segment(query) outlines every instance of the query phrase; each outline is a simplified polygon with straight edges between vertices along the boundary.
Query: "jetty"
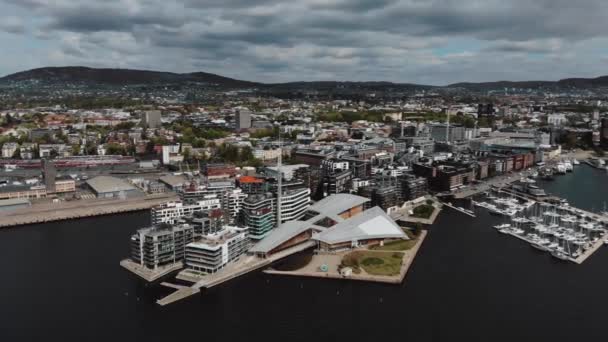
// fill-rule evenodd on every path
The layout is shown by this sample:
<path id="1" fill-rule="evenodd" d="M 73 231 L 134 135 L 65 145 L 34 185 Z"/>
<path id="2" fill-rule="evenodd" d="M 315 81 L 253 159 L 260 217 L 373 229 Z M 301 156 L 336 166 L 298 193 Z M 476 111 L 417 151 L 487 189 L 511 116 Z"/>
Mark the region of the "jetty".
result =
<path id="1" fill-rule="evenodd" d="M 87 199 L 61 202 L 59 203 L 46 203 L 34 204 L 30 207 L 7 212 L 0 215 L 0 228 L 4 228 L 30 224 L 45 223 L 57 221 L 122 213 L 149 209 L 164 202 L 176 200 L 177 196 L 171 192 L 167 194 L 151 195 L 133 198 L 123 199 Z"/>
<path id="2" fill-rule="evenodd" d="M 475 218 L 476 216 L 473 211 L 458 207 L 455 206 L 450 203 L 443 203 L 443 205 L 462 213 L 472 217 Z"/>
<path id="3" fill-rule="evenodd" d="M 262 258 L 253 255 L 247 256 L 227 266 L 221 270 L 213 274 L 203 275 L 199 275 L 188 270 L 182 271 L 176 278 L 180 280 L 195 282 L 191 287 L 180 287 L 176 291 L 165 297 L 157 300 L 157 304 L 164 306 L 189 297 L 198 293 L 203 289 L 208 289 L 254 271 L 270 265 L 275 262 L 296 253 L 298 253 L 316 246 L 315 242 L 309 241 L 277 253 L 267 258 Z M 168 286 L 170 287 L 177 288 L 176 286 Z"/>
<path id="4" fill-rule="evenodd" d="M 181 261 L 177 263 L 164 266 L 156 268 L 158 269 L 153 270 L 136 263 L 129 259 L 125 259 L 120 262 L 120 265 L 124 268 L 140 277 L 148 282 L 153 282 L 171 273 L 179 270 L 183 268 L 183 264 Z"/>

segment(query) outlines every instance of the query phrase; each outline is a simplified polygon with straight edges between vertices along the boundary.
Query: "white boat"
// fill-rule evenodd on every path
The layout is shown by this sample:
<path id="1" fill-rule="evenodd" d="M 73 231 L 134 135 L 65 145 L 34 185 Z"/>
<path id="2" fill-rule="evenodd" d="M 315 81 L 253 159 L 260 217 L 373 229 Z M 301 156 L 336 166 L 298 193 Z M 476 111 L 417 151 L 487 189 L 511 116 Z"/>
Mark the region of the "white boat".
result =
<path id="1" fill-rule="evenodd" d="M 531 243 L 531 245 L 532 247 L 542 251 L 549 251 L 549 249 L 548 247 L 543 245 L 539 243 Z"/>
<path id="2" fill-rule="evenodd" d="M 506 229 L 511 227 L 511 225 L 507 223 L 505 224 L 503 224 L 494 226 L 495 229 Z"/>
<path id="3" fill-rule="evenodd" d="M 562 260 L 566 261 L 570 259 L 569 258 L 565 253 L 558 251 L 555 251 L 551 252 L 551 255 L 556 258 Z"/>
<path id="4" fill-rule="evenodd" d="M 577 159 L 573 159 L 572 161 L 573 165 L 580 165 L 580 163 Z"/>
<path id="5" fill-rule="evenodd" d="M 566 167 L 564 163 L 560 162 L 559 162 L 554 169 L 555 169 L 556 173 L 559 174 L 566 174 Z"/>
<path id="6" fill-rule="evenodd" d="M 569 161 L 565 161 L 564 164 L 564 166 L 566 170 L 566 172 L 572 172 L 573 170 L 573 166 L 571 162 Z"/>

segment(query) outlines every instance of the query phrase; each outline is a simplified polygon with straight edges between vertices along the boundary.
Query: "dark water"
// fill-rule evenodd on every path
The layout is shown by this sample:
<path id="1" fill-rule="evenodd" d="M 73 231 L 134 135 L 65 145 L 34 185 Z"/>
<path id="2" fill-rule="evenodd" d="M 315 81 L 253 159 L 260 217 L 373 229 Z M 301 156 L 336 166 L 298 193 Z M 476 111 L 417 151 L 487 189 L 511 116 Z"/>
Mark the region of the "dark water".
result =
<path id="1" fill-rule="evenodd" d="M 604 170 L 597 169 L 585 164 L 575 166 L 575 172 L 564 175 L 558 176 L 555 181 L 539 181 L 539 185 L 543 187 L 548 193 L 568 199 L 570 204 L 577 207 L 595 212 L 604 210 L 604 202 L 608 202 L 608 173 Z"/>
<path id="2" fill-rule="evenodd" d="M 608 253 L 603 248 L 582 265 L 560 262 L 520 241 L 503 235 L 490 228 L 496 219 L 484 213 L 475 220 L 451 210 L 445 210 L 431 231 L 403 285 L 399 286 L 332 280 L 270 276 L 257 273 L 241 278 L 197 296 L 164 308 L 153 303 L 168 290 L 156 286 L 147 287 L 118 266 L 118 261 L 128 254 L 128 238 L 132 231 L 148 221 L 147 213 L 139 213 L 27 227 L 0 232 L 0 341 L 176 341 L 180 339 L 195 341 L 527 341 L 583 341 L 588 338 L 604 341 L 608 324 Z M 571 203 L 593 205 L 596 200 L 608 200 L 605 190 L 607 176 L 580 167 L 574 175 L 563 176 L 548 186 L 552 192 L 571 191 L 577 198 L 569 197 Z M 569 179 L 580 176 L 592 185 L 573 184 Z"/>

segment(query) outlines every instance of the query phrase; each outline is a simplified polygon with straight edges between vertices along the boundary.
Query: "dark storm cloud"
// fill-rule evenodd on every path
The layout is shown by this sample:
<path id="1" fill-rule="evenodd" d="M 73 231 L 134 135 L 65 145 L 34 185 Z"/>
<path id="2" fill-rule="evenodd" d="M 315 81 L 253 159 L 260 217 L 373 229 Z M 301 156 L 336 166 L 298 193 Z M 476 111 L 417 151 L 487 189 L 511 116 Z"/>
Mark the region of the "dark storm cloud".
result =
<path id="1" fill-rule="evenodd" d="M 589 52 L 593 49 L 584 43 L 590 39 L 603 43 L 608 35 L 603 27 L 608 18 L 608 2 L 597 0 L 576 1 L 554 0 L 298 0 L 291 1 L 273 0 L 80 0 L 0 0 L 0 6 L 26 13 L 32 18 L 30 39 L 56 40 L 58 48 L 55 58 L 66 63 L 109 60 L 122 60 L 134 67 L 140 65 L 166 67 L 168 61 L 183 69 L 218 67 L 218 72 L 240 68 L 247 78 L 270 77 L 297 79 L 315 77 L 375 78 L 380 75 L 403 81 L 414 81 L 408 78 L 427 79 L 429 73 L 436 74 L 435 84 L 443 77 L 470 76 L 472 71 L 478 79 L 497 74 L 492 70 L 467 70 L 466 65 L 483 65 L 490 69 L 492 63 L 503 70 L 508 62 L 521 69 L 522 64 L 529 63 L 531 72 L 540 73 L 547 71 L 527 59 L 526 54 L 545 55 L 575 62 L 587 57 L 575 56 L 565 47 L 575 45 Z M 25 35 L 22 24 L 0 25 L 0 30 Z M 596 53 L 588 55 L 604 63 L 605 57 Z M 483 54 L 489 54 L 494 62 L 481 61 Z"/>

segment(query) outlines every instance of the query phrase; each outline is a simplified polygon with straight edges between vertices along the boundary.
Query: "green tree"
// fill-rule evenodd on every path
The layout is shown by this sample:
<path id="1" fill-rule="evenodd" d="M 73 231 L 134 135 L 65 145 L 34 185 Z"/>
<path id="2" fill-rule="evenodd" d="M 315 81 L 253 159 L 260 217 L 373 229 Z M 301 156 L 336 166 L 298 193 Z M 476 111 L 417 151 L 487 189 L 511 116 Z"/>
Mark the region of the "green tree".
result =
<path id="1" fill-rule="evenodd" d="M 189 147 L 188 149 L 185 149 L 182 153 L 183 157 L 185 161 L 189 161 L 191 159 L 191 155 Z"/>
<path id="2" fill-rule="evenodd" d="M 74 155 L 79 155 L 81 151 L 81 148 L 79 144 L 76 144 L 72 145 L 72 150 Z"/>
<path id="3" fill-rule="evenodd" d="M 126 155 L 126 151 L 124 147 L 118 144 L 114 143 L 109 143 L 111 144 L 107 144 L 106 149 L 106 154 L 111 155 Z"/>

